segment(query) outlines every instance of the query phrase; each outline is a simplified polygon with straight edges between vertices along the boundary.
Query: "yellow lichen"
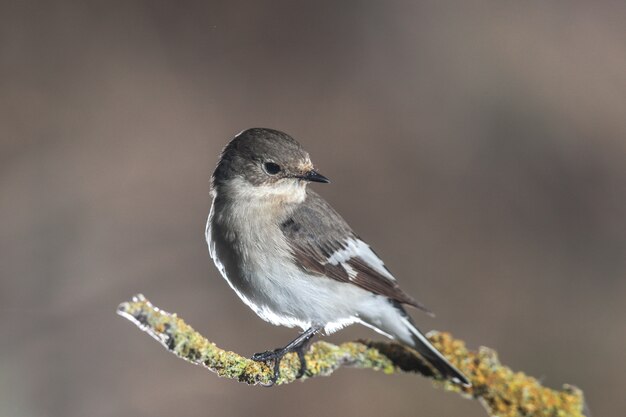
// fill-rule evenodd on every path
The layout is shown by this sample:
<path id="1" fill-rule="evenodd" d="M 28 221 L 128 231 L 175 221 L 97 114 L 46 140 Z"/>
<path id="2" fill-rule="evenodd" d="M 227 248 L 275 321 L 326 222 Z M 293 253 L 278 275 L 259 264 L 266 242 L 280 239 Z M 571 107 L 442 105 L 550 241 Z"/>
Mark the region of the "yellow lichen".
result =
<path id="1" fill-rule="evenodd" d="M 495 352 L 487 348 L 480 348 L 477 352 L 468 350 L 463 341 L 455 339 L 447 332 L 431 332 L 428 337 L 435 347 L 466 375 L 473 385 L 469 388 L 438 379 L 422 359 L 409 349 L 393 342 L 347 342 L 338 346 L 323 342 L 314 343 L 306 355 L 307 371 L 302 379 L 330 374 L 342 365 L 380 370 L 387 374 L 402 372 L 416 372 L 434 378 L 434 384 L 450 391 L 458 392 L 467 397 L 479 399 L 491 416 L 504 417 L 582 417 L 584 406 L 583 394 L 579 389 L 566 385 L 561 392 L 541 386 L 536 379 L 501 365 Z M 270 382 L 273 371 L 267 364 L 256 362 L 232 352 L 220 349 L 175 315 L 163 311 L 153 306 L 143 296 L 139 295 L 118 307 L 118 314 L 130 320 L 176 355 L 188 361 L 205 367 L 221 376 L 232 378 L 245 383 L 266 385 Z M 301 364 L 296 354 L 288 354 L 281 363 L 278 385 L 295 381 Z"/>

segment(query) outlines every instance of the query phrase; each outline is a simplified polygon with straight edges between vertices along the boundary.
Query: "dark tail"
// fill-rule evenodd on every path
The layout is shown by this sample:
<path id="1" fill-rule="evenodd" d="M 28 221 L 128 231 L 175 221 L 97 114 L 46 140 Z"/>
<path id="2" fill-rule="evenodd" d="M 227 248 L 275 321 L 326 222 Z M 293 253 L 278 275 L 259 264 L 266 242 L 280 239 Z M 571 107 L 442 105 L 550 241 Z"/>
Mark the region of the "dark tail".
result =
<path id="1" fill-rule="evenodd" d="M 445 377 L 456 383 L 469 387 L 472 385 L 467 378 L 442 355 L 419 330 L 414 324 L 410 317 L 405 312 L 404 320 L 411 333 L 413 342 L 413 348 L 427 361 Z"/>

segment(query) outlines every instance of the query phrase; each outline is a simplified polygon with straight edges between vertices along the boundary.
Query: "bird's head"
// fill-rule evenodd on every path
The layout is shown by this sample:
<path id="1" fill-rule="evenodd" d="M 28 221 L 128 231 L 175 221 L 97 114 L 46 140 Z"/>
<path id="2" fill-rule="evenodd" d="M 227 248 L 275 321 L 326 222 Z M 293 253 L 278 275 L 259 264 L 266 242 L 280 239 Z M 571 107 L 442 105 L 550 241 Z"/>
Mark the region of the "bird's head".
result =
<path id="1" fill-rule="evenodd" d="M 235 136 L 224 149 L 212 178 L 212 183 L 215 190 L 221 187 L 232 187 L 235 183 L 238 187 L 254 193 L 279 194 L 304 191 L 305 186 L 309 182 L 329 183 L 328 179 L 315 170 L 308 154 L 297 141 L 285 133 L 275 130 L 263 128 L 253 128 L 244 131 Z"/>

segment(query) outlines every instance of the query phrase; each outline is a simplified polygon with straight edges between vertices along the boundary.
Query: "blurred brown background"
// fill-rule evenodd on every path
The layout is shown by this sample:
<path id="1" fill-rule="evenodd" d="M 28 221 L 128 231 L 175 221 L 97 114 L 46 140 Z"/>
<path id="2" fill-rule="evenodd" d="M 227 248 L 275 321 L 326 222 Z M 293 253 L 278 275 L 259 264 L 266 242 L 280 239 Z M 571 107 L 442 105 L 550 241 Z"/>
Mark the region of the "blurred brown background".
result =
<path id="1" fill-rule="evenodd" d="M 305 144 L 321 172 L 334 180 L 329 186 L 315 186 L 382 255 L 405 289 L 438 313 L 436 320 L 414 313 L 422 328 L 449 330 L 475 348 L 482 344 L 497 349 L 505 363 L 539 378 L 553 388 L 569 382 L 585 389 L 594 416 L 619 415 L 626 407 L 623 381 L 626 374 L 626 187 L 626 7 L 624 2 L 373 2 L 112 2 L 0 1 L 0 266 L 0 415 L 9 417 L 84 416 L 485 416 L 480 404 L 432 388 L 425 379 L 346 369 L 336 375 L 273 389 L 243 386 L 180 361 L 114 313 L 117 305 L 139 291 L 163 308 L 176 312 L 221 346 L 249 355 L 287 342 L 296 331 L 267 325 L 244 306 L 221 278 L 208 257 L 203 232 L 209 205 L 209 178 L 221 147 L 240 130 L 257 125 L 285 130 Z M 329 338 L 334 341 L 381 336 L 355 326 Z"/>

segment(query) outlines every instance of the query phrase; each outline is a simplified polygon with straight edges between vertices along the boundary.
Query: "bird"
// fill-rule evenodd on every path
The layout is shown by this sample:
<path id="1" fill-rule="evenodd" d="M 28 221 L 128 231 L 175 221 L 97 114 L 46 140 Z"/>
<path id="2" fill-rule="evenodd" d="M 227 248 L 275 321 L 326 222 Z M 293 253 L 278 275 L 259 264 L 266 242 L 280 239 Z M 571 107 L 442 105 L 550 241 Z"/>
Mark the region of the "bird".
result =
<path id="1" fill-rule="evenodd" d="M 289 352 L 296 352 L 300 361 L 299 378 L 306 372 L 305 354 L 314 336 L 322 331 L 330 334 L 352 324 L 359 323 L 414 350 L 445 378 L 463 386 L 471 386 L 469 380 L 436 349 L 416 326 L 404 307 L 404 305 L 431 312 L 400 288 L 398 282 L 377 254 L 352 229 L 327 201 L 309 187 L 309 183 L 330 183 L 329 179 L 316 170 L 307 151 L 292 137 L 280 131 L 266 128 L 251 128 L 238 133 L 224 148 L 211 178 L 212 203 L 205 231 L 210 256 L 223 277 L 243 302 L 262 319 L 274 325 L 302 328 L 303 333 L 283 347 L 254 354 L 251 359 L 274 366 L 270 386 L 278 380 L 280 361 Z"/>

